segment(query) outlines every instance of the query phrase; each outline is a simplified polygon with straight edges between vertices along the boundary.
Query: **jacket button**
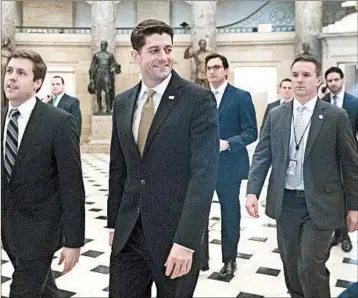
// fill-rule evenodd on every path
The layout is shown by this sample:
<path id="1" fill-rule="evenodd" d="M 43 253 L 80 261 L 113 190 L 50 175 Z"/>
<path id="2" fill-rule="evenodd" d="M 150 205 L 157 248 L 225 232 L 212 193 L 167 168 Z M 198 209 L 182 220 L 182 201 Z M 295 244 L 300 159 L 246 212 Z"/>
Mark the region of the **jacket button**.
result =
<path id="1" fill-rule="evenodd" d="M 146 184 L 146 182 L 143 178 L 143 180 L 141 180 L 141 184 L 144 185 Z"/>

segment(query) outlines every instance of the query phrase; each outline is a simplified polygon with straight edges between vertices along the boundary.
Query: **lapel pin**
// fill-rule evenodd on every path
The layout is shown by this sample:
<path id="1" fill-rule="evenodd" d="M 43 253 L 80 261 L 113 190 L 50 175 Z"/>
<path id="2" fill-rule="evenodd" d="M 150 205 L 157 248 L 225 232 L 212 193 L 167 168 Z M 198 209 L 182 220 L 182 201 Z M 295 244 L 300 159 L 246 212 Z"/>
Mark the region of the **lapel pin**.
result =
<path id="1" fill-rule="evenodd" d="M 174 98 L 175 97 L 171 95 L 170 94 L 169 99 L 173 100 Z"/>
<path id="2" fill-rule="evenodd" d="M 317 117 L 321 120 L 323 119 L 323 115 L 321 114 Z"/>

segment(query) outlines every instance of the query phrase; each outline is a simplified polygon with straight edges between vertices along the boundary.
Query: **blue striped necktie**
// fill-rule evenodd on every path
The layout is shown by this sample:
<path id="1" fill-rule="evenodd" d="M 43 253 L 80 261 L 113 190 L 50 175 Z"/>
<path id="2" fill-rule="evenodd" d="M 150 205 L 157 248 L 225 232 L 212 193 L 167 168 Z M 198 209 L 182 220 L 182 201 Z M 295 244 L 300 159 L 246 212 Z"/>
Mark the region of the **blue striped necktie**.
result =
<path id="1" fill-rule="evenodd" d="M 5 155 L 4 164 L 6 175 L 7 181 L 9 181 L 11 176 L 12 171 L 15 163 L 18 150 L 18 117 L 21 113 L 16 109 L 12 109 L 9 114 L 10 119 L 8 123 L 6 136 L 5 151 Z"/>

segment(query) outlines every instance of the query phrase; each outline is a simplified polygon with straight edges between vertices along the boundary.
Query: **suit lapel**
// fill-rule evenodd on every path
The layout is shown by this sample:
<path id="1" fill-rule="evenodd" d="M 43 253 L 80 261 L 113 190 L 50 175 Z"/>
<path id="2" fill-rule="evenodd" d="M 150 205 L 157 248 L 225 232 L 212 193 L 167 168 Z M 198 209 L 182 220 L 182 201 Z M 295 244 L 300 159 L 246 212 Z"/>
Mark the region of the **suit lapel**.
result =
<path id="1" fill-rule="evenodd" d="M 285 103 L 283 104 L 280 117 L 281 117 L 280 125 L 282 134 L 281 133 L 282 143 L 284 147 L 284 152 L 285 156 L 284 159 L 287 163 L 289 159 L 289 150 L 290 142 L 291 132 L 293 105 L 293 101 L 289 101 L 291 102 Z"/>
<path id="2" fill-rule="evenodd" d="M 67 94 L 65 93 L 60 100 L 57 106 L 59 108 L 64 109 L 65 104 L 67 99 Z"/>
<path id="3" fill-rule="evenodd" d="M 320 130 L 322 125 L 326 118 L 326 115 L 324 111 L 321 100 L 317 100 L 316 106 L 315 106 L 310 127 L 305 150 L 305 159 L 306 159 L 310 152 Z"/>
<path id="4" fill-rule="evenodd" d="M 43 103 L 41 103 L 39 99 L 36 99 L 36 103 L 34 108 L 31 114 L 25 130 L 22 138 L 14 166 L 9 182 L 9 184 L 14 176 L 15 176 L 16 172 L 20 166 L 23 159 L 26 153 L 35 133 L 41 121 L 42 109 L 41 105 L 43 105 Z"/>
<path id="5" fill-rule="evenodd" d="M 141 87 L 141 83 L 139 83 L 133 88 L 132 93 L 128 96 L 126 101 L 125 122 L 125 131 L 129 139 L 130 145 L 133 147 L 132 150 L 135 150 L 138 158 L 140 158 L 138 147 L 135 142 L 133 134 L 133 120 L 136 107 L 136 105 L 138 97 Z"/>
<path id="6" fill-rule="evenodd" d="M 344 93 L 343 104 L 342 108 L 348 112 L 349 110 L 350 112 L 350 104 L 351 102 L 347 96 L 346 93 Z"/>
<path id="7" fill-rule="evenodd" d="M 144 156 L 155 136 L 158 130 L 166 119 L 172 108 L 174 106 L 181 94 L 178 89 L 182 84 L 182 80 L 179 76 L 174 70 L 172 73 L 172 77 L 161 99 L 160 103 L 156 112 L 151 126 L 148 134 L 145 147 L 143 152 L 143 156 Z"/>
<path id="8" fill-rule="evenodd" d="M 6 136 L 6 132 L 4 132 L 6 117 L 8 110 L 8 108 L 3 108 L 1 114 L 1 172 L 4 173 L 5 173 L 4 164 L 4 150 L 3 143 L 4 139 Z M 4 184 L 6 183 L 6 179 L 4 179 L 5 175 L 3 173 L 2 176 L 2 184 Z"/>
<path id="9" fill-rule="evenodd" d="M 219 119 L 221 118 L 222 113 L 230 100 L 231 100 L 232 93 L 233 89 L 231 85 L 229 83 L 225 89 L 223 96 L 218 109 Z"/>

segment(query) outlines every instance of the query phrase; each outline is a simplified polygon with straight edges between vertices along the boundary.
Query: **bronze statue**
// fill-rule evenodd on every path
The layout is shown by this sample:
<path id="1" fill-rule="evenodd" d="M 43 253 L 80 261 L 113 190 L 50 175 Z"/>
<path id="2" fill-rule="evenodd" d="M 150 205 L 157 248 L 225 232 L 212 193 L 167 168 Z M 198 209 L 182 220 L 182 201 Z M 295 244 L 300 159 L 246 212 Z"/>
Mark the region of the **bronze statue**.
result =
<path id="1" fill-rule="evenodd" d="M 90 76 L 90 83 L 88 87 L 89 94 L 97 94 L 98 114 L 103 113 L 102 104 L 102 97 L 101 92 L 105 91 L 106 113 L 111 113 L 114 99 L 115 95 L 115 74 L 121 73 L 121 67 L 116 61 L 113 55 L 107 51 L 108 44 L 107 41 L 101 41 L 101 50 L 94 54 L 89 72 Z"/>
<path id="2" fill-rule="evenodd" d="M 7 64 L 13 52 L 11 41 L 9 37 L 4 37 L 2 41 L 1 52 L 1 86 L 2 86 L 4 82 L 4 78 Z M 4 92 L 4 88 L 2 88 L 1 93 L 1 107 L 5 107 L 8 103 Z"/>
<path id="3" fill-rule="evenodd" d="M 207 79 L 205 62 L 205 58 L 209 55 L 212 54 L 211 52 L 206 50 L 207 43 L 205 39 L 200 39 L 199 42 L 199 50 L 197 51 L 191 50 L 191 46 L 190 46 L 186 49 L 184 53 L 184 57 L 185 59 L 194 58 L 196 65 L 196 72 L 195 83 L 206 87 L 209 88 L 209 83 Z"/>

